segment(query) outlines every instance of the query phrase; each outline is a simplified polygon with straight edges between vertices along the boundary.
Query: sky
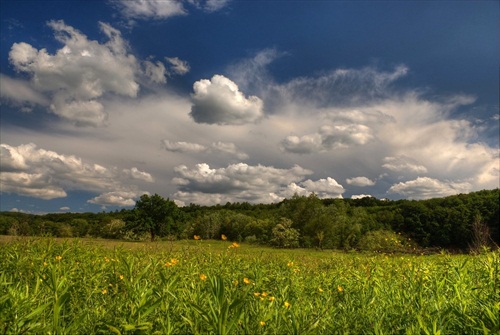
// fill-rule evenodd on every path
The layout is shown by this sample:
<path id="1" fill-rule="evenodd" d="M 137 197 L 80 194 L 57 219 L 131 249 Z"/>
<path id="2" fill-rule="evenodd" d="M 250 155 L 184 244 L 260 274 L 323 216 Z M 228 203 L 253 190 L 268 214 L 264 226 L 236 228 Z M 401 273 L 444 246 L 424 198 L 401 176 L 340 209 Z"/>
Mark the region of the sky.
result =
<path id="1" fill-rule="evenodd" d="M 0 143 L 0 210 L 33 213 L 64 212 L 98 212 L 132 208 L 140 195 L 156 193 L 181 205 L 212 205 L 230 202 L 274 203 L 293 196 L 315 194 L 321 198 L 427 199 L 499 187 L 499 5 L 497 1 L 264 1 L 201 0 L 0 1 Z"/>

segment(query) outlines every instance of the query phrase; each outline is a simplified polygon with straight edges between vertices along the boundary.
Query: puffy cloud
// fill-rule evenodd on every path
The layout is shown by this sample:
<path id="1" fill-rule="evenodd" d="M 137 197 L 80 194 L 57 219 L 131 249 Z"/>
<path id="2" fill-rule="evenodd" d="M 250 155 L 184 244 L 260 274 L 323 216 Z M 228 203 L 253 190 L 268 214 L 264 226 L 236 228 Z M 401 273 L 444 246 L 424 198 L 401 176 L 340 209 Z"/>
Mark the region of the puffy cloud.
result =
<path id="1" fill-rule="evenodd" d="M 53 199 L 67 196 L 66 190 L 82 190 L 94 192 L 101 192 L 105 190 L 116 190 L 111 192 L 128 192 L 137 187 L 133 184 L 127 184 L 132 180 L 152 182 L 153 178 L 149 173 L 141 171 L 136 168 L 125 169 L 120 172 L 117 168 L 109 168 L 96 164 L 84 163 L 82 159 L 72 155 L 62 155 L 52 151 L 37 148 L 35 144 L 31 143 L 15 147 L 5 144 L 1 144 L 0 156 L 2 164 L 1 181 L 1 191 L 5 192 L 44 199 Z"/>
<path id="2" fill-rule="evenodd" d="M 146 19 L 163 19 L 175 16 L 187 14 L 181 0 L 171 0 L 167 1 L 161 0 L 120 0 L 114 2 L 124 16 L 129 18 Z"/>
<path id="3" fill-rule="evenodd" d="M 346 191 L 345 190 L 342 185 L 338 184 L 338 182 L 334 179 L 329 177 L 325 179 L 320 179 L 316 181 L 308 180 L 304 181 L 301 183 L 308 191 L 313 192 L 320 198 L 342 198 L 342 194 Z"/>
<path id="4" fill-rule="evenodd" d="M 238 158 L 243 160 L 248 159 L 248 155 L 245 153 L 240 151 L 237 146 L 233 143 L 223 142 L 220 141 L 212 143 L 210 146 L 200 145 L 202 144 L 180 141 L 177 142 L 168 140 L 163 140 L 162 143 L 165 150 L 173 152 L 186 153 L 218 153 L 227 154 Z"/>
<path id="5" fill-rule="evenodd" d="M 230 201 L 269 202 L 280 198 L 278 194 L 290 184 L 301 180 L 313 172 L 296 165 L 289 169 L 280 169 L 269 166 L 261 166 L 263 165 L 251 166 L 243 163 L 233 164 L 223 168 L 213 169 L 207 164 L 197 164 L 192 170 L 184 165 L 176 167 L 175 171 L 179 177 L 174 178 L 173 182 L 178 186 L 178 192 L 174 194 L 174 197 L 181 202 L 193 202 L 193 196 L 201 194 L 205 194 L 215 195 L 212 199 L 212 203 L 216 203 L 216 199 L 234 199 Z"/>
<path id="6" fill-rule="evenodd" d="M 472 185 L 467 182 L 458 182 L 442 181 L 427 177 L 419 177 L 417 179 L 399 183 L 390 187 L 387 193 L 391 193 L 403 195 L 411 199 L 425 199 L 449 196 L 461 193 L 467 193 L 471 191 Z"/>
<path id="7" fill-rule="evenodd" d="M 173 152 L 190 153 L 195 153 L 206 152 L 210 149 L 209 148 L 205 146 L 200 144 L 181 141 L 177 141 L 163 140 L 162 143 L 165 150 Z"/>
<path id="8" fill-rule="evenodd" d="M 127 44 L 122 38 L 120 32 L 106 23 L 100 23 L 101 30 L 109 40 L 103 44 L 89 39 L 82 33 L 61 21 L 51 21 L 47 24 L 54 30 L 56 39 L 64 45 L 54 54 L 49 54 L 46 49 L 38 50 L 29 44 L 24 42 L 14 43 L 9 53 L 9 60 L 17 72 L 25 72 L 31 76 L 32 87 L 38 92 L 49 94 L 51 98 L 50 110 L 54 113 L 77 124 L 98 126 L 104 124 L 107 118 L 103 105 L 99 99 L 107 92 L 131 97 L 135 97 L 139 90 L 139 85 L 135 79 L 135 75 L 138 70 L 137 62 L 134 56 L 128 53 Z M 41 97 L 32 94 L 30 99 L 42 103 L 46 103 Z M 15 94 L 15 99 L 21 100 L 26 95 L 26 91 Z"/>
<path id="9" fill-rule="evenodd" d="M 170 73 L 176 74 L 179 75 L 183 75 L 189 72 L 190 71 L 190 67 L 188 62 L 182 60 L 177 57 L 165 57 L 165 58 L 171 65 L 170 69 Z"/>
<path id="10" fill-rule="evenodd" d="M 263 103 L 261 99 L 255 96 L 250 96 L 246 98 L 243 93 L 239 91 L 238 86 L 231 80 L 221 75 L 214 75 L 211 80 L 206 79 L 200 80 L 194 83 L 193 88 L 194 92 L 192 96 L 193 104 L 190 114 L 195 121 L 199 123 L 203 123 L 225 125 L 240 125 L 255 122 L 263 117 Z"/>
<path id="11" fill-rule="evenodd" d="M 144 61 L 143 63 L 145 75 L 149 78 L 151 82 L 157 83 L 159 84 L 163 84 L 167 82 L 166 75 L 166 70 L 165 66 L 162 62 L 158 61 L 154 63 L 150 61 Z"/>
<path id="12" fill-rule="evenodd" d="M 312 153 L 322 151 L 328 151 L 341 148 L 348 148 L 354 146 L 363 145 L 369 143 L 374 137 L 372 129 L 364 125 L 356 124 L 339 124 L 335 125 L 325 125 L 320 128 L 318 133 L 306 135 L 301 137 L 295 136 L 287 136 L 281 143 L 283 149 L 288 152 L 297 153 Z"/>
<path id="13" fill-rule="evenodd" d="M 351 199 L 360 199 L 369 197 L 373 197 L 370 195 L 361 194 L 359 195 L 353 195 L 352 194 Z"/>
<path id="14" fill-rule="evenodd" d="M 60 207 L 59 210 L 64 211 L 69 211 L 70 209 L 70 207 L 66 206 L 62 206 L 64 207 Z"/>
<path id="15" fill-rule="evenodd" d="M 401 172 L 406 172 L 419 174 L 423 173 L 427 173 L 427 168 L 424 166 L 419 164 L 415 160 L 405 156 L 400 156 L 396 157 L 384 157 L 384 164 L 381 166 L 392 171 Z"/>
<path id="16" fill-rule="evenodd" d="M 350 178 L 346 179 L 346 183 L 349 185 L 357 186 L 360 187 L 371 186 L 375 185 L 375 182 L 370 179 L 366 177 L 361 176 L 359 177 Z"/>
<path id="17" fill-rule="evenodd" d="M 118 191 L 116 192 L 107 192 L 102 194 L 87 201 L 88 203 L 97 204 L 104 206 L 118 206 L 122 207 L 133 206 L 135 205 L 136 201 L 143 193 L 135 192 L 128 192 Z"/>

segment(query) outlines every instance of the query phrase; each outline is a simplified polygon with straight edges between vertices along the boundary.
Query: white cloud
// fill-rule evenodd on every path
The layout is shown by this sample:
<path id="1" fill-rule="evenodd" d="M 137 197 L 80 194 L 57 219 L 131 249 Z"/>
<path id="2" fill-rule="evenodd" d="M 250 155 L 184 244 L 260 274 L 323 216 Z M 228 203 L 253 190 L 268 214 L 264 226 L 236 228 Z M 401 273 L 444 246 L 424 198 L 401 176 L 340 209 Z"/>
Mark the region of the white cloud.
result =
<path id="1" fill-rule="evenodd" d="M 375 182 L 370 179 L 366 177 L 361 176 L 359 177 L 350 178 L 346 179 L 346 183 L 349 185 L 357 186 L 359 187 L 374 186 L 375 184 Z"/>
<path id="2" fill-rule="evenodd" d="M 181 141 L 162 140 L 162 143 L 165 149 L 165 150 L 173 152 L 190 153 L 197 153 L 206 152 L 210 149 L 209 148 L 205 146 L 200 144 Z"/>
<path id="3" fill-rule="evenodd" d="M 359 195 L 353 195 L 352 194 L 351 199 L 360 199 L 369 197 L 373 197 L 371 195 L 361 194 Z"/>
<path id="4" fill-rule="evenodd" d="M 38 50 L 29 44 L 23 42 L 14 43 L 9 54 L 9 59 L 16 71 L 27 73 L 31 78 L 33 89 L 40 93 L 48 94 L 51 98 L 50 110 L 54 113 L 77 124 L 98 126 L 104 124 L 107 118 L 104 108 L 100 99 L 106 92 L 135 98 L 139 90 L 139 85 L 136 81 L 135 75 L 138 70 L 137 62 L 134 56 L 128 53 L 127 43 L 123 40 L 119 31 L 105 23 L 100 23 L 101 30 L 109 40 L 103 44 L 89 39 L 82 33 L 61 21 L 51 21 L 47 24 L 54 30 L 56 39 L 64 45 L 54 54 L 49 54 L 46 49 Z M 26 96 L 26 91 L 15 95 L 18 100 Z M 46 102 L 38 95 L 36 100 L 42 103 Z"/>
<path id="5" fill-rule="evenodd" d="M 233 156 L 241 160 L 249 159 L 249 156 L 245 153 L 240 151 L 237 146 L 233 143 L 223 142 L 220 141 L 212 143 L 209 147 L 201 144 L 181 141 L 177 141 L 163 140 L 162 143 L 165 150 L 172 152 L 187 153 L 191 153 L 195 154 L 204 153 L 211 154 L 215 153 L 228 155 Z"/>
<path id="6" fill-rule="evenodd" d="M 167 82 L 166 75 L 166 70 L 165 66 L 162 62 L 158 61 L 154 63 L 150 61 L 144 61 L 143 64 L 144 68 L 144 72 L 151 82 L 157 83 L 159 84 L 163 84 Z"/>
<path id="7" fill-rule="evenodd" d="M 332 178 L 328 177 L 325 179 L 320 179 L 316 181 L 308 180 L 301 182 L 301 183 L 308 191 L 313 192 L 320 198 L 342 198 L 342 194 L 346 191 L 345 190 L 342 185 L 338 184 L 338 182 Z"/>
<path id="8" fill-rule="evenodd" d="M 0 158 L 2 163 L 1 182 L 1 192 L 13 193 L 43 199 L 50 199 L 66 197 L 68 190 L 82 190 L 96 192 L 107 190 L 113 190 L 121 192 L 131 192 L 137 187 L 129 182 L 135 180 L 153 182 L 153 178 L 149 173 L 141 171 L 136 168 L 126 169 L 120 172 L 117 168 L 107 168 L 98 164 L 87 163 L 73 155 L 62 155 L 52 151 L 37 148 L 35 144 L 31 143 L 15 147 L 5 144 L 1 144 Z"/>
<path id="9" fill-rule="evenodd" d="M 125 207 L 130 206 L 130 207 L 135 205 L 137 199 L 144 193 L 142 192 L 128 192 L 119 191 L 115 192 L 107 192 L 102 194 L 87 201 L 88 203 L 97 204 L 104 206 L 116 206 Z"/>
<path id="10" fill-rule="evenodd" d="M 165 59 L 171 64 L 170 71 L 168 72 L 179 75 L 183 75 L 189 72 L 190 71 L 190 67 L 188 62 L 180 59 L 177 57 L 165 57 Z"/>
<path id="11" fill-rule="evenodd" d="M 61 211 L 69 211 L 70 209 L 71 208 L 67 206 L 64 206 L 59 208 Z"/>
<path id="12" fill-rule="evenodd" d="M 263 103 L 261 99 L 255 96 L 250 96 L 246 98 L 243 93 L 239 91 L 238 86 L 231 80 L 221 75 L 214 75 L 211 80 L 205 79 L 195 82 L 193 86 L 194 94 L 192 95 L 193 105 L 190 114 L 196 122 L 203 123 L 225 125 L 239 125 L 256 122 L 264 116 L 263 109 Z"/>
<path id="13" fill-rule="evenodd" d="M 50 100 L 33 88 L 31 83 L 24 80 L 14 79 L 0 73 L 0 98 L 11 103 L 15 105 L 25 106 L 29 108 L 35 105 L 47 106 Z"/>
<path id="14" fill-rule="evenodd" d="M 234 199 L 230 201 L 246 201 L 255 203 L 262 202 L 268 202 L 272 199 L 281 199 L 278 194 L 290 184 L 301 180 L 313 172 L 299 166 L 295 166 L 289 169 L 280 169 L 269 166 L 263 166 L 261 165 L 253 166 L 242 163 L 232 164 L 225 168 L 211 169 L 208 164 L 197 164 L 192 170 L 184 165 L 176 167 L 175 171 L 179 176 L 172 181 L 178 186 L 178 191 L 174 195 L 175 199 L 185 203 L 194 202 L 199 203 L 192 198 L 193 195 L 197 195 L 204 194 L 200 202 L 206 194 L 214 195 L 211 202 L 215 204 L 217 199 Z"/>
<path id="15" fill-rule="evenodd" d="M 187 14 L 181 0 L 170 0 L 166 1 L 162 0 L 120 0 L 114 2 L 125 17 L 141 19 L 163 19 L 175 16 Z"/>
<path id="16" fill-rule="evenodd" d="M 467 193 L 471 191 L 472 185 L 467 182 L 458 182 L 442 181 L 427 177 L 419 177 L 417 179 L 399 183 L 390 187 L 387 193 L 399 194 L 409 198 L 410 199 L 425 199 L 449 196 L 461 193 Z"/>
<path id="17" fill-rule="evenodd" d="M 403 155 L 396 157 L 387 157 L 383 158 L 384 164 L 381 166 L 392 171 L 401 172 L 421 174 L 427 173 L 427 168 L 409 157 Z"/>

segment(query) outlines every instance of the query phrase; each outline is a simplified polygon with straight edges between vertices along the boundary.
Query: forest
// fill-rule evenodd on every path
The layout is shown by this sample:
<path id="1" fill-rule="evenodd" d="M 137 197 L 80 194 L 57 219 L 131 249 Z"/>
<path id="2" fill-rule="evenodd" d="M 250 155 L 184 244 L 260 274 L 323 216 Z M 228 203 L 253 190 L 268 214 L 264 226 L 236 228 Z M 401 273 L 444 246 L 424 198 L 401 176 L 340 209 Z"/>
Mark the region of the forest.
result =
<path id="1" fill-rule="evenodd" d="M 307 248 L 349 250 L 365 250 L 387 252 L 421 252 L 425 250 L 446 250 L 464 252 L 485 247 L 497 249 L 500 244 L 499 213 L 500 193 L 499 188 L 492 190 L 484 190 L 476 192 L 426 200 L 382 200 L 371 197 L 356 199 L 320 199 L 314 194 L 306 197 L 296 195 L 279 203 L 271 204 L 230 203 L 212 206 L 201 206 L 193 204 L 179 208 L 175 202 L 157 195 L 143 195 L 136 203 L 135 208 L 112 212 L 88 213 L 52 213 L 41 215 L 11 212 L 0 212 L 0 235 L 70 237 L 88 237 L 134 241 L 191 239 L 214 240 L 226 239 L 230 241 L 273 246 L 279 248 Z"/>

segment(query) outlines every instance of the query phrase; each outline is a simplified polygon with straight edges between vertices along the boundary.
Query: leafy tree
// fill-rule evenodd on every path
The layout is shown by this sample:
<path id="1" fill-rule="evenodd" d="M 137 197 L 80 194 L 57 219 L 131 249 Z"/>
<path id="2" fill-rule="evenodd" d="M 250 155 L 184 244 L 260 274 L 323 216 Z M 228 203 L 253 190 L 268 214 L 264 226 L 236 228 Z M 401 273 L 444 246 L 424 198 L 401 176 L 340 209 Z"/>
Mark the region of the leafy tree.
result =
<path id="1" fill-rule="evenodd" d="M 273 237 L 270 242 L 274 245 L 278 247 L 290 248 L 299 247 L 299 237 L 300 235 L 298 230 L 292 228 L 292 221 L 286 218 L 281 218 L 279 222 L 272 230 L 272 235 Z"/>
<path id="2" fill-rule="evenodd" d="M 166 200 L 157 194 L 150 196 L 144 193 L 136 203 L 134 210 L 136 214 L 135 227 L 134 227 L 136 231 L 148 231 L 151 237 L 151 241 L 154 241 L 156 236 L 164 236 L 178 233 L 174 219 L 179 217 L 178 208 L 174 201 Z"/>

